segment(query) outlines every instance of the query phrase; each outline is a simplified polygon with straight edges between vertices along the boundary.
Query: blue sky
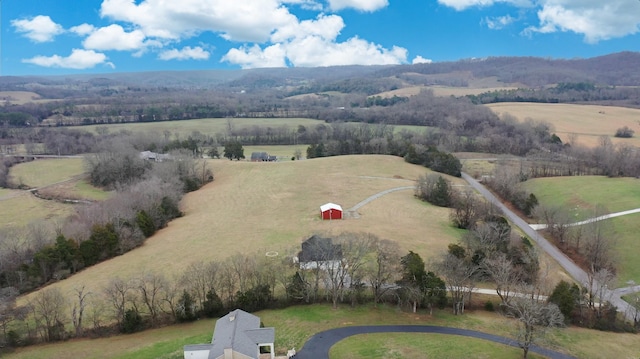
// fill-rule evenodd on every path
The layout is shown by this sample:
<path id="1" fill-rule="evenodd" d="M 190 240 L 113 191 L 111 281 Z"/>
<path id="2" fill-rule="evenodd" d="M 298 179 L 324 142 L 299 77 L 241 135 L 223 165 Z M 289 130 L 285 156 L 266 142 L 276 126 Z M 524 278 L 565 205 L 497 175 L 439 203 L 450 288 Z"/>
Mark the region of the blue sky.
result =
<path id="1" fill-rule="evenodd" d="M 444 61 L 492 56 L 533 56 L 557 58 L 585 58 L 621 51 L 640 51 L 640 1 L 636 0 L 58 0 L 0 0 L 2 8 L 1 75 L 28 75 L 234 68 L 387 64 Z"/>

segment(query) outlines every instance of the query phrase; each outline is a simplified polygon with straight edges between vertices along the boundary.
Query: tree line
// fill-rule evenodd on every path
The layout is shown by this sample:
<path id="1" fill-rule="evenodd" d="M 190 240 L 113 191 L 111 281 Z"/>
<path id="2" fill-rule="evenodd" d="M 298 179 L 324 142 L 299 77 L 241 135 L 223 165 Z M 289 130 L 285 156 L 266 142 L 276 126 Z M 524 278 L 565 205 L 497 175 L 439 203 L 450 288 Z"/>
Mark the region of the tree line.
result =
<path id="1" fill-rule="evenodd" d="M 80 270 L 139 246 L 159 229 L 163 228 L 171 220 L 182 215 L 179 209 L 179 202 L 184 193 L 196 190 L 214 178 L 204 160 L 195 158 L 190 151 L 174 151 L 162 162 L 154 162 L 140 158 L 139 152 L 125 142 L 115 141 L 101 152 L 89 155 L 85 158 L 90 183 L 101 188 L 115 190 L 115 194 L 105 201 L 80 206 L 74 215 L 53 227 L 42 223 L 35 223 L 24 228 L 9 229 L 1 233 L 0 270 L 0 286 L 11 286 L 24 293 L 54 280 L 59 280 Z"/>

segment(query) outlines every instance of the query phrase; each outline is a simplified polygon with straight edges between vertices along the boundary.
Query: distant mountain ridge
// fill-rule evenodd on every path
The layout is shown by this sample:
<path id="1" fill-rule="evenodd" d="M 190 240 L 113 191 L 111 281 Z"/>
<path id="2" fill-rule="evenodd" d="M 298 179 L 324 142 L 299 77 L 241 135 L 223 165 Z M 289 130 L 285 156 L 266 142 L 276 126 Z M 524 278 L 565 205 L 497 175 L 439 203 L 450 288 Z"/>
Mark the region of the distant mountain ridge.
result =
<path id="1" fill-rule="evenodd" d="M 85 83 L 92 86 L 122 86 L 188 88 L 261 88 L 309 86 L 329 83 L 346 79 L 381 78 L 392 78 L 413 81 L 408 74 L 437 75 L 446 78 L 446 74 L 461 73 L 465 72 L 476 78 L 496 77 L 502 83 L 516 83 L 531 87 L 538 87 L 565 82 L 589 82 L 597 85 L 620 86 L 640 86 L 640 53 L 627 51 L 586 59 L 552 59 L 536 57 L 491 57 L 480 59 L 467 59 L 451 62 L 440 62 L 427 64 L 372 66 L 348 66 L 305 68 L 270 68 L 239 70 L 160 71 L 148 72 L 100 74 L 84 74 L 53 76 L 6 76 L 0 78 L 0 90 L 16 90 L 28 84 L 38 84 L 42 86 L 60 86 L 71 84 Z M 451 80 L 451 85 L 465 87 L 458 77 L 458 81 Z"/>

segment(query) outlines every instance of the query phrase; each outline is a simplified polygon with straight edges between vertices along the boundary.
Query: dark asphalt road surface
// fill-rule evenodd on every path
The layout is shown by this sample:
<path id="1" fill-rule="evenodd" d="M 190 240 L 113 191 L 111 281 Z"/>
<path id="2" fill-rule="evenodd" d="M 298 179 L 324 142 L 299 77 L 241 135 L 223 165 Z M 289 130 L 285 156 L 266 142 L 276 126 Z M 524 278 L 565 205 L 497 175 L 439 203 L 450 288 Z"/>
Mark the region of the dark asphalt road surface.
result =
<path id="1" fill-rule="evenodd" d="M 329 358 L 329 351 L 332 346 L 338 342 L 346 338 L 354 335 L 374 333 L 429 333 L 455 335 L 463 336 L 487 340 L 494 342 L 519 348 L 518 344 L 515 340 L 499 336 L 476 331 L 463 329 L 437 326 L 405 325 L 390 325 L 386 326 L 357 326 L 337 328 L 321 332 L 314 335 L 306 342 L 301 350 L 295 355 L 294 359 L 322 359 Z M 530 346 L 530 352 L 545 356 L 551 359 L 577 359 L 571 356 L 536 346 Z"/>

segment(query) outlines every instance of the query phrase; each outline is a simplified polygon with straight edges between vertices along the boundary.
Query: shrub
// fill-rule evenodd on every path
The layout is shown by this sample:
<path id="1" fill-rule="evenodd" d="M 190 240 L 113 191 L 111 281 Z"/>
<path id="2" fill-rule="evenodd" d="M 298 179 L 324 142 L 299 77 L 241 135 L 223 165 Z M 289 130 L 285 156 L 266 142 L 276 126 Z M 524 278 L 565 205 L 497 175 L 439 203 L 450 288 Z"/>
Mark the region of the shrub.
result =
<path id="1" fill-rule="evenodd" d="M 630 138 L 634 136 L 634 130 L 633 130 L 627 126 L 625 126 L 616 130 L 615 137 L 622 138 Z"/>
<path id="2" fill-rule="evenodd" d="M 492 312 L 495 310 L 493 302 L 489 301 L 487 301 L 484 305 L 484 309 L 487 311 Z"/>
<path id="3" fill-rule="evenodd" d="M 125 313 L 124 320 L 122 324 L 122 333 L 133 333 L 142 330 L 142 318 L 138 312 L 133 309 L 128 309 Z"/>

